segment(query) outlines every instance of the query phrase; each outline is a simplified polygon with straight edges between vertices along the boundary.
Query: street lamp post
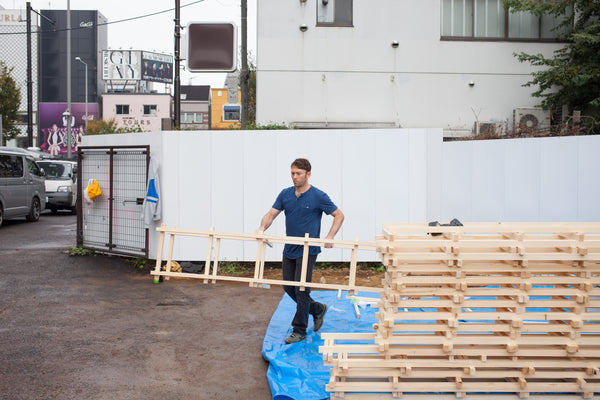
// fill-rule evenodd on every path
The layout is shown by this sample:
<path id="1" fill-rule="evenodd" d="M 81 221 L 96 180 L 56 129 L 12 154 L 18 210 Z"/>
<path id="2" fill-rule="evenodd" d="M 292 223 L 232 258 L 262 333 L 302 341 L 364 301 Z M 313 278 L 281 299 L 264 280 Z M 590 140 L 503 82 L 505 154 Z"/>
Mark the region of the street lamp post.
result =
<path id="1" fill-rule="evenodd" d="M 74 59 L 84 64 L 85 68 L 85 126 L 87 132 L 88 118 L 88 67 L 87 63 L 83 61 L 79 56 Z"/>

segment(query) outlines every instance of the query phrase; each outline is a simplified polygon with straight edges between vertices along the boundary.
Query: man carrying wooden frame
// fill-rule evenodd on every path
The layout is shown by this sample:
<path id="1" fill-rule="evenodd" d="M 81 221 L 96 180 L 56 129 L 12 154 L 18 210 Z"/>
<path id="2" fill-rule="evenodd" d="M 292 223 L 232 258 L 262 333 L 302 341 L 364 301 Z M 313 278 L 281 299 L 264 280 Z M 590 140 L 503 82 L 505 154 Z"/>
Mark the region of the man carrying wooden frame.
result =
<path id="1" fill-rule="evenodd" d="M 333 216 L 333 223 L 325 239 L 333 239 L 343 223 L 344 216 L 341 210 L 334 204 L 326 193 L 309 184 L 308 180 L 311 175 L 311 164 L 307 159 L 298 158 L 291 165 L 291 175 L 294 186 L 282 190 L 276 199 L 272 207 L 262 219 L 257 233 L 262 233 L 269 228 L 276 217 L 284 210 L 286 218 L 286 235 L 291 236 L 303 237 L 307 234 L 312 238 L 319 238 L 322 213 Z M 312 315 L 314 320 L 313 331 L 318 331 L 322 326 L 327 309 L 327 305 L 314 301 L 310 295 L 310 288 L 304 288 L 284 285 L 284 290 L 297 304 L 296 313 L 292 321 L 293 332 L 285 341 L 289 344 L 299 342 L 305 339 L 309 316 Z M 312 273 L 317 256 L 322 250 L 317 246 L 310 246 L 306 255 L 302 245 L 285 244 L 282 264 L 283 280 L 300 282 L 303 274 L 302 268 L 303 258 L 307 256 L 306 276 L 306 282 L 310 282 L 312 278 Z M 326 243 L 324 247 L 329 248 L 333 247 L 333 243 Z"/>

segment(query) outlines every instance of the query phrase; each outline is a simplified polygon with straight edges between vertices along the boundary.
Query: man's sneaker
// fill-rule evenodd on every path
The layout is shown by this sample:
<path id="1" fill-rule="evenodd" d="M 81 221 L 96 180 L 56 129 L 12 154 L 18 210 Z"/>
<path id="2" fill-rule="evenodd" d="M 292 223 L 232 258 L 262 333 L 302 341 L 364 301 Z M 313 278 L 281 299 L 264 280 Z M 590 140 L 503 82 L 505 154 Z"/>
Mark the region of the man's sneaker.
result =
<path id="1" fill-rule="evenodd" d="M 288 344 L 296 343 L 301 341 L 304 340 L 305 340 L 306 336 L 296 332 L 293 332 L 289 337 L 285 339 L 285 342 Z"/>
<path id="2" fill-rule="evenodd" d="M 324 308 L 324 310 L 318 315 L 314 316 L 314 324 L 313 329 L 316 333 L 322 326 L 324 321 L 324 318 L 328 308 L 326 304 L 323 304 Z"/>

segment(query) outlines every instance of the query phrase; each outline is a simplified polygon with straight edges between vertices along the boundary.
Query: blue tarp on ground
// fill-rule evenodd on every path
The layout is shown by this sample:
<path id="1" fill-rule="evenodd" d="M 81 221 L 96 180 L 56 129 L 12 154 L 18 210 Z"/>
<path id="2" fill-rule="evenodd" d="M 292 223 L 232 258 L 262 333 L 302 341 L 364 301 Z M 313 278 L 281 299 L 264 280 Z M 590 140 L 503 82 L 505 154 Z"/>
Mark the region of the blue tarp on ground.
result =
<path id="1" fill-rule="evenodd" d="M 272 394 L 274 400 L 319 400 L 331 398 L 324 388 L 330 377 L 330 367 L 324 365 L 323 358 L 317 349 L 325 343 L 320 337 L 320 333 L 357 332 L 373 332 L 373 325 L 376 321 L 375 314 L 378 310 L 365 303 L 359 303 L 360 317 L 358 319 L 353 305 L 344 290 L 338 300 L 338 292 L 328 291 L 311 291 L 311 296 L 316 301 L 327 304 L 329 308 L 325 318 L 323 326 L 319 332 L 312 332 L 312 318 L 310 318 L 306 340 L 289 345 L 284 342 L 285 338 L 292 333 L 291 322 L 295 313 L 296 305 L 290 297 L 284 294 L 279 306 L 272 317 L 263 342 L 262 355 L 270 363 L 267 375 Z M 375 302 L 379 298 L 379 293 L 359 292 L 356 296 L 373 298 Z"/>

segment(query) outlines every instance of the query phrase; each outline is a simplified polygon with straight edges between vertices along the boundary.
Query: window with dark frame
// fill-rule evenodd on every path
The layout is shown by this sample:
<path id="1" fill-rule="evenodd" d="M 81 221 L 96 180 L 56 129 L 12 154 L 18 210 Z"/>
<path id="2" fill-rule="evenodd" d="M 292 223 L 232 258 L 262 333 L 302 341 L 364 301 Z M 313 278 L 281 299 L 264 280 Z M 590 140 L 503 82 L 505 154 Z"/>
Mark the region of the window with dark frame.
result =
<path id="1" fill-rule="evenodd" d="M 348 27 L 353 27 L 353 0 L 317 0 L 317 26 Z"/>
<path id="2" fill-rule="evenodd" d="M 223 106 L 223 121 L 240 121 L 241 109 L 241 105 L 237 104 L 227 104 Z"/>
<path id="3" fill-rule="evenodd" d="M 441 0 L 441 38 L 449 40 L 493 40 L 536 41 L 556 41 L 563 31 L 554 29 L 563 21 L 551 15 L 537 16 L 528 12 L 521 12 L 513 13 L 504 8 L 504 0 Z"/>
<path id="4" fill-rule="evenodd" d="M 116 105 L 116 114 L 119 115 L 128 115 L 129 113 L 129 105 Z"/>
<path id="5" fill-rule="evenodd" d="M 143 111 L 144 115 L 157 115 L 157 105 L 144 105 L 143 107 Z"/>

